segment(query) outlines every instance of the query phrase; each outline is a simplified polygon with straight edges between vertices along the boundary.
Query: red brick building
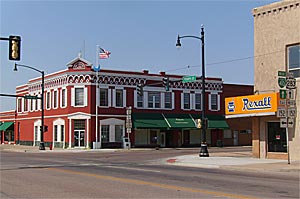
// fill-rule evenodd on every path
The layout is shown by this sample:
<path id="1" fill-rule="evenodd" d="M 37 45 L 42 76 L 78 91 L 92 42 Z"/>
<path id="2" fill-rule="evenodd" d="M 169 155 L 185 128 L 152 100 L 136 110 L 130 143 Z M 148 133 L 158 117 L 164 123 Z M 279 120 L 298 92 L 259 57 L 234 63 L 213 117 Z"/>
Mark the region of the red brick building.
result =
<path id="1" fill-rule="evenodd" d="M 109 148 L 122 147 L 124 137 L 129 136 L 132 147 L 177 147 L 200 146 L 200 137 L 201 130 L 196 128 L 196 119 L 200 118 L 201 110 L 201 93 L 202 85 L 200 81 L 186 83 L 182 83 L 180 75 L 170 75 L 163 72 L 152 74 L 145 70 L 141 72 L 117 71 L 104 69 L 99 72 L 94 71 L 91 63 L 79 56 L 67 64 L 67 69 L 50 74 L 45 76 L 45 91 L 44 95 L 45 123 L 49 130 L 44 133 L 45 146 L 49 146 L 65 148 L 81 147 L 88 148 Z M 251 137 L 238 139 L 240 143 L 233 143 L 232 133 L 224 117 L 224 97 L 250 94 L 254 91 L 252 86 L 234 85 L 223 84 L 222 78 L 206 78 L 206 112 L 208 120 L 207 143 L 212 146 L 242 144 L 251 144 Z M 1 112 L 0 119 L 1 143 L 17 143 L 38 146 L 40 142 L 41 112 L 41 99 L 25 99 L 21 97 L 16 99 L 16 111 Z M 41 78 L 30 79 L 27 84 L 16 87 L 16 95 L 30 95 L 41 96 Z M 169 77 L 170 83 L 170 88 L 167 92 L 162 83 L 163 77 Z M 137 92 L 137 87 L 139 83 L 144 84 L 142 97 Z M 131 113 L 129 117 L 127 110 L 131 106 Z M 232 129 L 237 124 L 229 122 Z M 247 129 L 247 127 L 239 127 L 238 131 Z M 96 110 L 96 98 L 98 106 Z M 128 131 L 126 127 L 132 127 Z"/>

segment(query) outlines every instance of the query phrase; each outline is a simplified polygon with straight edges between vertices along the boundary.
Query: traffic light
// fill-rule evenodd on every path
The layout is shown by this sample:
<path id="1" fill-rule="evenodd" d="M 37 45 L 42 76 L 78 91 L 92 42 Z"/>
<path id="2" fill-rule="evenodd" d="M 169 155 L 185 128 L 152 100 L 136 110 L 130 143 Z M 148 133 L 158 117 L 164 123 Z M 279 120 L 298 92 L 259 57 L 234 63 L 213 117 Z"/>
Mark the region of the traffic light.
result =
<path id="1" fill-rule="evenodd" d="M 169 77 L 164 77 L 163 80 L 163 84 L 167 92 L 168 90 L 169 92 L 169 85 L 170 87 L 169 82 Z"/>
<path id="2" fill-rule="evenodd" d="M 143 84 L 139 83 L 137 86 L 137 93 L 139 96 L 143 96 Z"/>
<path id="3" fill-rule="evenodd" d="M 18 61 L 20 60 L 21 44 L 21 37 L 19 36 L 9 36 L 9 60 Z"/>

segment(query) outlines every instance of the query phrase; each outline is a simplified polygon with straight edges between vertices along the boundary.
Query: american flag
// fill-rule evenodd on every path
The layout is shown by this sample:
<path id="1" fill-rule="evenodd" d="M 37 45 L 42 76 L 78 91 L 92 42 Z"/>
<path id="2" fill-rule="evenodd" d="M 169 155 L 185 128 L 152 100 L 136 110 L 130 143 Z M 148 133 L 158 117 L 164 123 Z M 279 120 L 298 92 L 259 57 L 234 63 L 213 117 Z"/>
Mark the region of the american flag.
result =
<path id="1" fill-rule="evenodd" d="M 102 48 L 99 48 L 99 58 L 102 59 L 106 59 L 110 57 L 108 56 L 112 53 L 108 51 L 107 51 Z"/>

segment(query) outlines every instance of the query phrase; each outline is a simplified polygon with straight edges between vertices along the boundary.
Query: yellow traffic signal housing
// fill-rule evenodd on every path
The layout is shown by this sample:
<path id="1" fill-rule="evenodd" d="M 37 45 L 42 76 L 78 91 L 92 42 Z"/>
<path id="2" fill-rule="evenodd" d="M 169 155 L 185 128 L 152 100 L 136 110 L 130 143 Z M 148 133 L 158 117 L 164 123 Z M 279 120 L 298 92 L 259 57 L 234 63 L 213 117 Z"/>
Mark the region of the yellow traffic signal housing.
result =
<path id="1" fill-rule="evenodd" d="M 21 44 L 21 37 L 19 36 L 9 36 L 9 60 L 18 61 L 20 60 Z"/>

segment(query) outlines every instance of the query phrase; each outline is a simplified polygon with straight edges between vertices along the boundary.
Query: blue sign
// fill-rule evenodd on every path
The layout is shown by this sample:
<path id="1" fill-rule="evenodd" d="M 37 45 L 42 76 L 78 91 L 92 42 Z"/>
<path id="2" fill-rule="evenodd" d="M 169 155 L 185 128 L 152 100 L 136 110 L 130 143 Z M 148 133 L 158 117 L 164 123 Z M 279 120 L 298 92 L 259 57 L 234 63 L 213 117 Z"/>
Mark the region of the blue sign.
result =
<path id="1" fill-rule="evenodd" d="M 100 64 L 97 66 L 95 66 L 93 67 L 94 71 L 99 72 L 100 70 Z"/>

